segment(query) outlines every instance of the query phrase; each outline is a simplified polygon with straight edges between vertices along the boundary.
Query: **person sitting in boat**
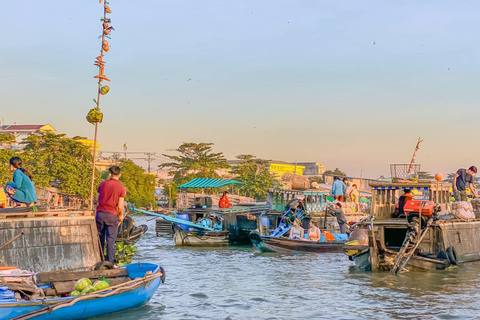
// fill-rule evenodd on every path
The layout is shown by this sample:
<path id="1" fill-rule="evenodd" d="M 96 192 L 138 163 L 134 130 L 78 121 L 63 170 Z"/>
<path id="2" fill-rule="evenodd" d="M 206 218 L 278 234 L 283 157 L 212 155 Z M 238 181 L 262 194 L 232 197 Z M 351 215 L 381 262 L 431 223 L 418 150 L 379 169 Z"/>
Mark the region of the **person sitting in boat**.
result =
<path id="1" fill-rule="evenodd" d="M 309 240 L 312 241 L 319 241 L 321 233 L 316 221 L 315 220 L 311 219 L 309 223 L 308 236 Z"/>
<path id="2" fill-rule="evenodd" d="M 305 240 L 304 237 L 304 230 L 301 226 L 300 220 L 296 218 L 294 219 L 293 225 L 290 230 L 289 239 L 296 240 Z"/>
<path id="3" fill-rule="evenodd" d="M 232 207 L 232 203 L 229 200 L 227 195 L 230 193 L 227 191 L 225 191 L 219 201 L 219 208 L 230 208 Z"/>
<path id="4" fill-rule="evenodd" d="M 404 194 L 399 198 L 398 205 L 397 217 L 404 217 L 405 213 L 404 212 L 404 207 L 407 201 L 415 199 L 414 198 L 414 196 L 410 189 L 405 189 L 404 192 Z"/>
<path id="5" fill-rule="evenodd" d="M 31 174 L 26 170 L 22 166 L 22 160 L 18 157 L 12 157 L 9 162 L 10 164 L 10 171 L 14 172 L 13 178 L 13 182 L 8 182 L 4 189 L 6 195 L 7 195 L 18 205 L 24 204 L 28 206 L 32 206 L 38 201 L 37 198 L 35 187 L 32 180 L 33 178 Z"/>

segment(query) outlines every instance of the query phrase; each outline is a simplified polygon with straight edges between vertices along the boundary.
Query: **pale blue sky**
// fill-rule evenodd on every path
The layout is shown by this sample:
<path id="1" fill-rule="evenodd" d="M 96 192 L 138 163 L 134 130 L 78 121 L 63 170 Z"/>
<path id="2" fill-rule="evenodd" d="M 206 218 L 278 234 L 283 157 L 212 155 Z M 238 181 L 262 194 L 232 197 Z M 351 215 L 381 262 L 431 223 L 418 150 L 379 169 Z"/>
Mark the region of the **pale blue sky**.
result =
<path id="1" fill-rule="evenodd" d="M 116 30 L 112 35 L 111 49 L 106 55 L 106 75 L 112 80 L 110 93 L 102 98 L 101 106 L 106 116 L 98 134 L 104 150 L 120 150 L 126 141 L 131 151 L 150 151 L 165 152 L 185 141 L 212 142 L 229 158 L 242 153 L 251 153 L 263 158 L 290 161 L 321 161 L 329 168 L 340 167 L 349 174 L 373 177 L 388 173 L 390 163 L 408 162 L 418 137 L 425 139 L 416 159 L 426 171 L 447 173 L 472 164 L 480 165 L 479 132 L 476 127 L 479 116 L 479 45 L 480 5 L 477 1 L 247 1 L 161 1 L 157 0 L 135 1 L 111 0 L 112 24 Z M 99 54 L 102 6 L 96 0 L 70 2 L 25 0 L 20 10 L 18 2 L 4 2 L 0 14 L 0 106 L 0 115 L 8 123 L 48 123 L 69 135 L 93 136 L 93 127 L 84 120 L 96 94 L 94 58 Z"/>

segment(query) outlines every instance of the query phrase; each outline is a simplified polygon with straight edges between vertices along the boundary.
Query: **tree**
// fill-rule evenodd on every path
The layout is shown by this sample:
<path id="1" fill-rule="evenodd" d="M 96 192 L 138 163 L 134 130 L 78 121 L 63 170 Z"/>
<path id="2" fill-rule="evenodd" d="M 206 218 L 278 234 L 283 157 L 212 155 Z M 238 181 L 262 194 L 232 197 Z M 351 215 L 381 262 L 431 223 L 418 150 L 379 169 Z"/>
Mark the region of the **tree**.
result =
<path id="1" fill-rule="evenodd" d="M 90 192 L 90 188 L 93 160 L 93 155 L 87 146 L 73 139 L 67 137 L 63 134 L 43 133 L 45 134 L 31 134 L 21 142 L 25 147 L 23 152 L 19 154 L 23 161 L 26 168 L 33 174 L 35 185 L 43 187 L 49 187 L 51 181 L 57 181 L 60 183 L 59 187 L 63 193 L 70 195 L 76 195 L 84 199 L 88 199 Z M 98 186 L 100 179 L 100 173 L 97 169 L 96 174 L 96 186 Z"/>
<path id="2" fill-rule="evenodd" d="M 430 180 L 434 179 L 434 176 L 428 172 L 424 171 L 419 171 L 418 174 L 418 179 L 426 179 Z"/>
<path id="3" fill-rule="evenodd" d="M 5 148 L 11 148 L 14 144 L 16 140 L 15 136 L 12 134 L 0 134 L 0 146 L 2 149 Z"/>
<path id="4" fill-rule="evenodd" d="M 453 185 L 453 181 L 456 174 L 456 172 L 452 173 L 447 174 L 446 180 L 445 178 L 444 180 L 445 182 L 452 183 Z"/>
<path id="5" fill-rule="evenodd" d="M 0 151 L 0 186 L 5 186 L 8 181 L 12 181 L 13 175 L 11 171 L 10 173 L 10 167 L 9 160 L 16 155 L 16 152 L 12 150 L 2 149 Z"/>
<path id="6" fill-rule="evenodd" d="M 150 203 L 156 208 L 155 193 L 155 176 L 146 173 L 144 169 L 136 164 L 131 160 L 125 159 L 121 159 L 118 164 L 121 168 L 121 175 L 120 180 L 125 187 L 127 191 L 125 200 L 137 207 L 146 207 Z"/>
<path id="7" fill-rule="evenodd" d="M 217 178 L 219 177 L 215 170 L 229 167 L 222 153 L 213 153 L 212 150 L 213 143 L 194 143 L 192 142 L 188 143 L 184 143 L 174 150 L 181 155 L 172 155 L 162 154 L 175 162 L 171 162 L 162 164 L 158 167 L 165 168 L 173 168 L 173 171 L 182 176 L 193 175 L 203 178 Z"/>
<path id="8" fill-rule="evenodd" d="M 242 160 L 239 164 L 233 167 L 233 171 L 236 180 L 247 183 L 239 189 L 246 193 L 244 195 L 254 198 L 259 201 L 265 201 L 268 191 L 268 189 L 273 187 L 275 182 L 275 177 L 269 170 L 269 161 L 257 158 L 252 155 L 240 155 L 235 158 Z"/>
<path id="9" fill-rule="evenodd" d="M 342 176 L 346 176 L 346 173 L 342 171 L 338 168 L 334 168 L 336 169 L 332 171 L 333 170 L 327 170 L 323 173 L 326 174 Z"/>

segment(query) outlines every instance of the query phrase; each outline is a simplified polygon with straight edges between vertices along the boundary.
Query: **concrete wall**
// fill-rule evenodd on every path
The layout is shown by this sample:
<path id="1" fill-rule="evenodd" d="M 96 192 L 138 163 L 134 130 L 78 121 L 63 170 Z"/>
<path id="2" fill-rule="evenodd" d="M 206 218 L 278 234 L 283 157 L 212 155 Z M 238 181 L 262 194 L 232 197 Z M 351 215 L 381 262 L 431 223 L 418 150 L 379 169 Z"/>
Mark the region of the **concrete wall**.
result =
<path id="1" fill-rule="evenodd" d="M 65 217 L 9 218 L 0 220 L 0 246 L 22 232 L 25 234 L 0 251 L 0 266 L 17 266 L 22 269 L 36 272 L 92 266 L 101 259 L 97 233 L 94 216 L 67 216 Z"/>

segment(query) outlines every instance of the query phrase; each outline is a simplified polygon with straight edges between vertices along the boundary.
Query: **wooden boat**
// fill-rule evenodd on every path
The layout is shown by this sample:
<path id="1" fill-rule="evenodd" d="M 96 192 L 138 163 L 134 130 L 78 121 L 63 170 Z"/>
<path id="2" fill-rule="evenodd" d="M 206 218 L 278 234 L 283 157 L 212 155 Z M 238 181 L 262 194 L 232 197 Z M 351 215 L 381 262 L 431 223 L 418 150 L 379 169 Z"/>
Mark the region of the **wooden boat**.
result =
<path id="1" fill-rule="evenodd" d="M 205 231 L 201 230 L 197 231 L 186 231 L 180 228 L 178 224 L 174 223 L 173 225 L 175 245 L 178 246 L 187 246 L 208 247 L 212 247 L 229 246 L 229 231 Z"/>
<path id="2" fill-rule="evenodd" d="M 266 236 L 261 236 L 256 230 L 250 233 L 250 238 L 255 247 L 262 252 L 294 253 L 300 252 L 323 253 L 343 253 L 344 241 L 328 241 L 330 242 L 291 240 L 286 238 Z"/>
<path id="3" fill-rule="evenodd" d="M 423 182 L 416 182 L 405 181 L 388 183 L 378 182 L 371 184 L 372 190 L 372 211 L 374 220 L 364 224 L 363 229 L 368 235 L 368 246 L 345 246 L 345 250 L 358 269 L 365 271 L 391 271 L 398 274 L 403 268 L 408 271 L 420 270 L 425 271 L 444 269 L 450 266 L 476 261 L 480 261 L 480 219 L 461 220 L 456 218 L 445 220 L 444 217 L 451 212 L 449 200 L 451 184 L 433 181 Z M 405 217 L 397 218 L 391 217 L 395 210 L 395 202 L 403 189 L 416 190 L 415 200 L 434 201 L 440 211 L 433 214 L 431 224 L 425 229 L 424 238 L 418 238 L 418 245 L 402 266 L 397 270 L 397 257 L 406 243 L 406 237 L 412 229 L 412 224 Z M 424 216 L 420 214 L 424 222 Z"/>
<path id="4" fill-rule="evenodd" d="M 81 278 L 88 277 L 95 279 L 102 275 L 110 280 L 110 288 L 79 296 L 46 299 L 35 301 L 0 302 L 0 320 L 6 319 L 21 320 L 33 318 L 41 320 L 67 319 L 71 320 L 78 319 L 84 319 L 140 307 L 148 302 L 154 294 L 165 277 L 163 269 L 158 265 L 147 263 L 135 263 L 119 269 L 88 271 L 57 271 L 40 273 L 36 276 L 40 282 L 46 284 L 44 290 L 48 294 L 53 294 L 52 291 L 68 292 L 74 288 L 75 281 Z"/>

